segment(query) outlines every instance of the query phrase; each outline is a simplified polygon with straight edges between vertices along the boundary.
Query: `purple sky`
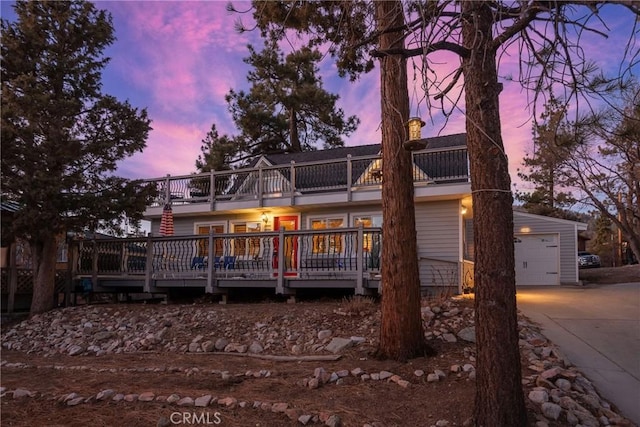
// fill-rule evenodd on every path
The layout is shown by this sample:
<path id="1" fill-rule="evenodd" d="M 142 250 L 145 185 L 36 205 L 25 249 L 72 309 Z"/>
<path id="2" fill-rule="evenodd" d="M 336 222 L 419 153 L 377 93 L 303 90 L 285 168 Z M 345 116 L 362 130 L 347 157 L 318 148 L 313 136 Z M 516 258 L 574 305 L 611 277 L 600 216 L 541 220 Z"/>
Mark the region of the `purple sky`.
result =
<path id="1" fill-rule="evenodd" d="M 247 43 L 262 48 L 258 32 L 236 33 L 234 23 L 241 16 L 226 12 L 226 1 L 170 1 L 154 2 L 132 1 L 98 1 L 95 5 L 112 13 L 117 40 L 105 53 L 112 58 L 103 75 L 103 91 L 122 100 L 128 99 L 135 107 L 147 108 L 153 127 L 145 151 L 120 163 L 119 174 L 131 178 L 154 178 L 170 175 L 184 175 L 195 171 L 195 161 L 200 152 L 201 141 L 215 122 L 220 134 L 237 134 L 223 97 L 232 89 L 247 89 L 246 75 L 249 67 L 241 60 L 248 55 Z M 340 95 L 339 105 L 347 115 L 357 114 L 361 121 L 359 129 L 345 141 L 347 145 L 380 143 L 379 73 L 377 69 L 364 76 L 356 84 L 338 78 L 333 62 L 329 60 L 321 68 L 325 89 Z M 509 158 L 512 180 L 517 181 L 516 171 L 525 152 L 531 149 L 531 113 L 527 109 L 528 98 L 517 83 L 505 81 L 500 99 L 503 137 Z M 606 11 L 614 36 L 608 39 L 595 39 L 584 45 L 588 54 L 603 68 L 614 71 L 630 32 L 633 18 L 626 9 L 612 7 Z M 423 129 L 423 137 L 464 132 L 464 117 L 461 111 L 455 112 L 444 130 L 442 113 L 433 111 L 434 123 L 427 121 L 426 103 L 411 106 L 413 115 L 418 109 L 428 123 Z M 516 74 L 519 59 L 513 55 L 503 57 L 499 75 Z M 2 16 L 10 19 L 13 15 L 9 3 L 2 1 Z M 237 9 L 248 8 L 248 2 L 233 2 Z M 413 101 L 413 76 L 410 70 L 409 91 Z M 447 61 L 447 57 L 440 57 L 439 62 Z"/>

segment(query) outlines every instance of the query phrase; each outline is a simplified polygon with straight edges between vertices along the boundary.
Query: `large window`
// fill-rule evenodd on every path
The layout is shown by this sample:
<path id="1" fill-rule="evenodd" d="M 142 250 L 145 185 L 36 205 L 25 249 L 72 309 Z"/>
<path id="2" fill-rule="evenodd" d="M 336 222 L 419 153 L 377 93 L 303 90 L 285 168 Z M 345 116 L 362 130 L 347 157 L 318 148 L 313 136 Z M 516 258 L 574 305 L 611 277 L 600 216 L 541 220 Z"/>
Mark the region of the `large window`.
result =
<path id="1" fill-rule="evenodd" d="M 317 254 L 333 254 L 342 252 L 342 233 L 337 232 L 313 236 L 313 242 L 312 253 Z M 321 230 L 343 228 L 345 223 L 345 218 L 341 217 L 327 217 L 323 218 L 314 218 L 310 219 L 310 229 L 315 230 Z"/>
<path id="2" fill-rule="evenodd" d="M 245 258 L 258 258 L 261 253 L 260 237 L 238 237 L 233 239 L 233 255 Z M 261 226 L 259 222 L 250 222 L 248 223 L 234 223 L 232 232 L 236 234 L 261 232 Z"/>
<path id="3" fill-rule="evenodd" d="M 210 230 L 213 230 L 214 234 L 225 233 L 225 225 L 218 223 L 216 224 L 200 224 L 196 225 L 196 233 L 199 235 L 209 235 Z M 209 256 L 208 239 L 198 240 L 198 246 L 197 250 L 198 256 Z M 224 239 L 215 239 L 214 246 L 214 256 L 219 257 L 224 254 Z"/>

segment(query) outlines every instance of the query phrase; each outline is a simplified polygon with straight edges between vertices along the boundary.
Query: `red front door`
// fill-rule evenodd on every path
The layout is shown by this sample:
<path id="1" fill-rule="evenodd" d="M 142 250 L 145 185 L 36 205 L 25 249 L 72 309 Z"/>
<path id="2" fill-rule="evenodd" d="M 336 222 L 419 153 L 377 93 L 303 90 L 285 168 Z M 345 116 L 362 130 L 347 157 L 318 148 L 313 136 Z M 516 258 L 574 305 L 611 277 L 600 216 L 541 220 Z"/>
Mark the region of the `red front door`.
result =
<path id="1" fill-rule="evenodd" d="M 298 259 L 298 241 L 297 237 L 292 236 L 288 236 L 284 238 L 283 247 L 283 253 L 285 276 L 297 275 Z M 285 230 L 298 230 L 299 222 L 298 216 L 274 216 L 274 231 L 279 231 L 282 227 Z M 279 238 L 274 238 L 274 250 L 275 254 L 274 261 L 274 268 L 278 268 Z"/>

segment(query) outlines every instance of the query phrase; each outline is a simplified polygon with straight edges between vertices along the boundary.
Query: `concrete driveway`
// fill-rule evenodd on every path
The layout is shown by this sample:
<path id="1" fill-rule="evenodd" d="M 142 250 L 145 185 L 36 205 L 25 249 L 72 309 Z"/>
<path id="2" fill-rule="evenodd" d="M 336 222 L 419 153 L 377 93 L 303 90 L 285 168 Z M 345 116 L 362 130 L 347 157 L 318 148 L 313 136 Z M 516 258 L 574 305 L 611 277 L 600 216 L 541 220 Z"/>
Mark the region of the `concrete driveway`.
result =
<path id="1" fill-rule="evenodd" d="M 561 349 L 570 362 L 574 365 L 593 382 L 603 398 L 614 404 L 621 413 L 636 424 L 640 426 L 640 282 L 623 284 L 579 287 L 562 286 L 558 287 L 518 287 L 517 292 L 517 307 L 528 317 L 541 325 L 543 334 Z"/>

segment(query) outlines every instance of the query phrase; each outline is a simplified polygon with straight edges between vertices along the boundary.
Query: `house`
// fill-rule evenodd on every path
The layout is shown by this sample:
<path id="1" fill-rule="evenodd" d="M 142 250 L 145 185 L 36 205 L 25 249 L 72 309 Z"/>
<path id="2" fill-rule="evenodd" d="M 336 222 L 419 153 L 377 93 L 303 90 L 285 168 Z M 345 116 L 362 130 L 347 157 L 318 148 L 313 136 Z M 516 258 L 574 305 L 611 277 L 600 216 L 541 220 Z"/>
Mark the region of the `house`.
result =
<path id="1" fill-rule="evenodd" d="M 246 168 L 194 175 L 171 176 L 147 181 L 157 185 L 160 196 L 146 211 L 145 217 L 151 221 L 151 234 L 148 238 L 87 242 L 78 251 L 80 258 L 92 256 L 93 252 L 120 254 L 120 262 L 112 262 L 108 269 L 80 260 L 76 277 L 93 277 L 94 288 L 110 290 L 126 287 L 154 292 L 170 288 L 198 288 L 214 293 L 223 293 L 230 288 L 245 287 L 273 288 L 277 294 L 290 294 L 304 288 L 352 288 L 357 293 L 375 292 L 380 286 L 380 251 L 385 239 L 394 237 L 382 235 L 382 163 L 379 144 L 297 153 L 263 155 Z M 425 139 L 427 148 L 412 152 L 417 240 L 421 287 L 425 293 L 459 293 L 473 286 L 473 209 L 465 133 Z M 583 229 L 581 224 L 516 212 L 514 236 L 518 282 L 523 285 L 577 283 L 577 231 Z M 174 235 L 158 238 L 166 205 L 171 207 Z M 136 262 L 127 261 L 133 242 L 136 249 Z"/>

